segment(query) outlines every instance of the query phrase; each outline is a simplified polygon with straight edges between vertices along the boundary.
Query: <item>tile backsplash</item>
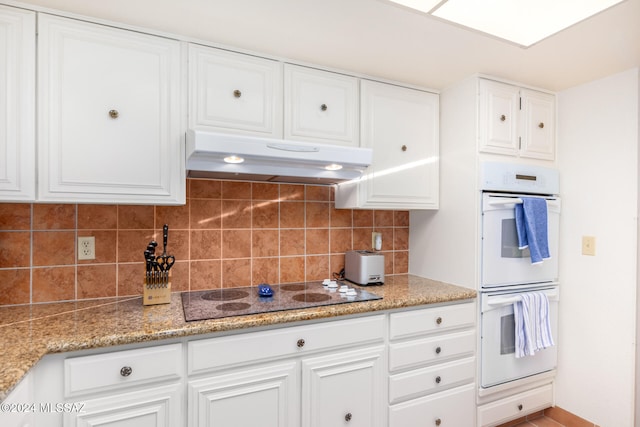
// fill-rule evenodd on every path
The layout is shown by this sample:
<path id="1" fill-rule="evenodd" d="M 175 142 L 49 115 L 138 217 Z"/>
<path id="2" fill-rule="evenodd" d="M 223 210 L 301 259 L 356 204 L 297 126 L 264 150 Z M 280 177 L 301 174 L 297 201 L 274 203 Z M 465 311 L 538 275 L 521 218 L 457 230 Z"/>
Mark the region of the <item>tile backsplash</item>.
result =
<path id="1" fill-rule="evenodd" d="M 9 305 L 133 295 L 141 295 L 145 266 L 143 253 L 149 241 L 155 239 L 162 251 L 162 225 L 169 224 L 167 252 L 175 256 L 176 262 L 172 270 L 172 291 L 182 291 L 258 285 L 262 282 L 283 283 L 324 279 L 343 268 L 345 251 L 371 249 L 371 232 L 381 232 L 386 274 L 399 274 L 408 272 L 408 253 L 409 213 L 404 211 L 334 209 L 332 186 L 323 186 L 189 179 L 187 183 L 187 203 L 183 206 L 52 204 L 0 203 L 0 305 Z M 77 237 L 95 236 L 96 256 L 95 260 L 77 260 Z"/>

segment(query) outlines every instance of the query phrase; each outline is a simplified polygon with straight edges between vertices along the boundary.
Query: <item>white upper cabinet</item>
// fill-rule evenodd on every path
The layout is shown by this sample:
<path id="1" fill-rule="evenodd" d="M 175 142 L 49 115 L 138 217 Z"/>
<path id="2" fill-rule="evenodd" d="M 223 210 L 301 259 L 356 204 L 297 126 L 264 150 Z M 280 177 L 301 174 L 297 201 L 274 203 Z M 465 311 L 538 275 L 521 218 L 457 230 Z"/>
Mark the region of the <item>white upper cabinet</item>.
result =
<path id="1" fill-rule="evenodd" d="M 338 185 L 336 189 L 336 208 L 410 209 L 438 209 L 439 196 L 439 95 L 427 92 L 363 79 L 360 86 L 361 94 L 361 146 L 373 148 L 373 162 L 359 180 Z"/>
<path id="2" fill-rule="evenodd" d="M 40 13 L 38 21 L 38 143 L 39 201 L 177 204 L 185 204 L 185 184 L 183 136 L 180 127 L 181 109 L 180 86 L 180 43 L 175 40 Z"/>
<path id="3" fill-rule="evenodd" d="M 35 12 L 0 5 L 0 201 L 33 201 L 35 197 L 35 59 L 36 46 L 35 23 Z"/>
<path id="4" fill-rule="evenodd" d="M 201 129 L 226 132 L 250 134 L 265 137 L 282 137 L 282 64 L 276 61 L 199 45 L 189 44 L 189 127 L 193 129 Z"/>
<path id="5" fill-rule="evenodd" d="M 555 97 L 551 94 L 522 88 L 504 83 L 479 79 L 479 120 L 478 124 L 479 140 L 479 151 L 483 152 L 547 160 L 553 160 L 555 156 Z"/>
<path id="6" fill-rule="evenodd" d="M 284 135 L 285 139 L 307 141 L 359 147 L 358 83 L 358 78 L 289 64 L 285 64 L 284 69 L 285 82 L 284 87 Z"/>

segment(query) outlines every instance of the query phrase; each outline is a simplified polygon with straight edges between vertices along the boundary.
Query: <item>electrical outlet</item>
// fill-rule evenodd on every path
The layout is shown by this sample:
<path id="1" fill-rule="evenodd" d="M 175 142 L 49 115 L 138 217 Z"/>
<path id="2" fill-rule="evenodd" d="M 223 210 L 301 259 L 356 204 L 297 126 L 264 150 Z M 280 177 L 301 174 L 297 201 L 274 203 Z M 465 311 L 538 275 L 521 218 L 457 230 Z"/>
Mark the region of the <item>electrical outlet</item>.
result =
<path id="1" fill-rule="evenodd" d="M 593 236 L 583 236 L 582 239 L 582 254 L 584 255 L 595 256 L 595 252 L 596 248 L 595 247 L 595 237 Z"/>
<path id="2" fill-rule="evenodd" d="M 78 237 L 78 260 L 91 260 L 95 259 L 95 236 L 88 236 L 86 237 Z"/>

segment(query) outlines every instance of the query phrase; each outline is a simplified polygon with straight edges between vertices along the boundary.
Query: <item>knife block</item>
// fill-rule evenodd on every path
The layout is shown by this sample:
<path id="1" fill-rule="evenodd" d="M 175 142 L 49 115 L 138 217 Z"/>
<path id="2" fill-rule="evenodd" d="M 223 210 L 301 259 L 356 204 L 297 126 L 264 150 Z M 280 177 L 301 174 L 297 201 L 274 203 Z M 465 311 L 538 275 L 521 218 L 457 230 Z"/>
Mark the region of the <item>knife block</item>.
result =
<path id="1" fill-rule="evenodd" d="M 169 272 L 166 277 L 153 277 L 145 276 L 143 291 L 143 305 L 150 305 L 167 304 L 171 302 L 171 273 Z"/>

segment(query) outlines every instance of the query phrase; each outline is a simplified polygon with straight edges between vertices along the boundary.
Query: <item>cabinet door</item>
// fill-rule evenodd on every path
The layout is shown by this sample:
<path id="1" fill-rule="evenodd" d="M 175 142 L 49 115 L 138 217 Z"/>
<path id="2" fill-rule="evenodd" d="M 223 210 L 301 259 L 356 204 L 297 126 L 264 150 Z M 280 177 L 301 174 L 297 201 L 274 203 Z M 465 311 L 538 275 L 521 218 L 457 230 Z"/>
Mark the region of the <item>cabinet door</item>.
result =
<path id="1" fill-rule="evenodd" d="M 190 427 L 257 427 L 296 427 L 299 423 L 299 411 L 298 366 L 297 362 L 292 361 L 261 367 L 251 367 L 235 371 L 190 381 L 188 387 L 188 415 Z"/>
<path id="2" fill-rule="evenodd" d="M 35 70 L 35 12 L 10 7 L 0 6 L 0 77 L 0 154 L 0 200 L 9 201 L 33 201 L 35 197 Z"/>
<path id="3" fill-rule="evenodd" d="M 384 388 L 383 356 L 384 346 L 363 349 L 302 360 L 302 427 L 334 427 L 338 426 L 361 427 L 379 427 L 383 425 L 385 401 Z"/>
<path id="4" fill-rule="evenodd" d="M 216 131 L 251 134 L 266 137 L 282 137 L 282 65 L 277 61 L 191 44 L 189 48 L 189 128 L 206 129 Z"/>
<path id="5" fill-rule="evenodd" d="M 520 156 L 525 157 L 549 160 L 553 160 L 555 156 L 555 97 L 550 94 L 529 90 L 522 89 L 520 92 L 521 100 L 521 149 Z"/>
<path id="6" fill-rule="evenodd" d="M 41 14 L 38 20 L 39 31 L 38 50 L 39 118 L 38 151 L 39 163 L 39 199 L 48 201 L 85 202 L 91 201 L 168 204 L 185 203 L 184 151 L 180 129 L 180 45 L 177 41 L 70 19 Z"/>
<path id="7" fill-rule="evenodd" d="M 356 78 L 352 77 L 289 64 L 285 64 L 285 90 L 284 94 L 285 116 L 284 121 L 285 139 L 319 142 L 358 147 L 359 144 L 358 131 L 359 118 L 358 113 L 358 82 Z"/>
<path id="8" fill-rule="evenodd" d="M 437 209 L 439 198 L 439 97 L 435 94 L 373 81 L 361 80 L 361 146 L 373 148 L 373 161 L 360 180 L 339 185 L 336 190 L 336 207 L 343 208 L 410 209 Z"/>
<path id="9" fill-rule="evenodd" d="M 125 393 L 93 399 L 77 399 L 62 406 L 64 410 L 64 427 L 170 427 L 183 425 L 181 384 L 174 384 Z M 54 411 L 56 407 L 54 406 L 50 409 Z"/>
<path id="10" fill-rule="evenodd" d="M 479 115 L 478 119 L 479 151 L 483 152 L 512 155 L 517 155 L 519 148 L 518 122 L 519 112 L 519 88 L 506 84 L 480 79 L 479 84 Z"/>

